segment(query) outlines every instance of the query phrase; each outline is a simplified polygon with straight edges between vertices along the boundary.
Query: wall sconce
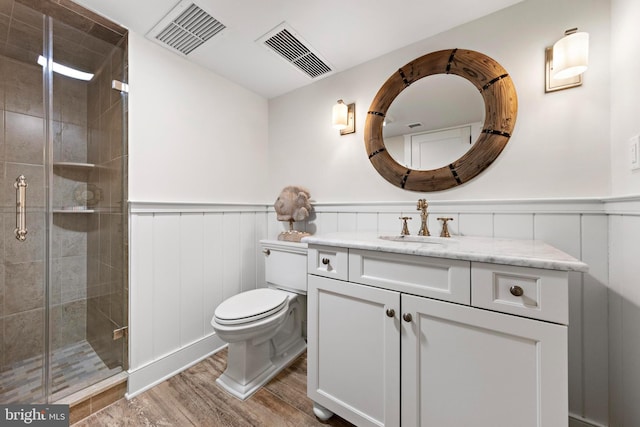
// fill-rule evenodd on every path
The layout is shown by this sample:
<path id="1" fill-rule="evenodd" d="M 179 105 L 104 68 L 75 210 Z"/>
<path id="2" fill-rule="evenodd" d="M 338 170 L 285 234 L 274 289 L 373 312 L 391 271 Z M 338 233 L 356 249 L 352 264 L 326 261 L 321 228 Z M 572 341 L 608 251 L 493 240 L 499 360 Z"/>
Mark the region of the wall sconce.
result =
<path id="1" fill-rule="evenodd" d="M 333 127 L 340 130 L 340 135 L 350 134 L 355 132 L 355 103 L 345 104 L 341 99 L 333 106 L 332 117 L 332 123 Z"/>
<path id="2" fill-rule="evenodd" d="M 577 32 L 577 28 L 573 28 L 565 31 L 565 36 L 554 44 L 552 48 L 546 48 L 546 84 L 545 91 L 548 92 L 579 86 L 582 84 L 582 73 L 587 70 L 588 64 L 589 34 L 585 32 Z"/>

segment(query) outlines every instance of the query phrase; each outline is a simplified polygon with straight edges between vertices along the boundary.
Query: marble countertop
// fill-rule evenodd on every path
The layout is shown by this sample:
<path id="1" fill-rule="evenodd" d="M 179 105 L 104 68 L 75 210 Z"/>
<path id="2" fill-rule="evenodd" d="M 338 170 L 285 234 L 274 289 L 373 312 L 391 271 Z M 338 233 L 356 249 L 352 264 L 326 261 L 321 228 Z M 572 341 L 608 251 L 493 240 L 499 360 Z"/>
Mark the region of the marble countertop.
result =
<path id="1" fill-rule="evenodd" d="M 410 236 L 401 239 L 397 234 L 391 233 L 356 232 L 338 232 L 328 234 L 305 237 L 302 241 L 310 245 L 314 244 L 359 249 L 462 260 L 556 270 L 586 272 L 589 267 L 581 261 L 541 241 L 462 236 L 453 236 L 449 238 Z M 391 238 L 398 238 L 399 241 L 381 239 L 380 236 L 387 236 Z"/>

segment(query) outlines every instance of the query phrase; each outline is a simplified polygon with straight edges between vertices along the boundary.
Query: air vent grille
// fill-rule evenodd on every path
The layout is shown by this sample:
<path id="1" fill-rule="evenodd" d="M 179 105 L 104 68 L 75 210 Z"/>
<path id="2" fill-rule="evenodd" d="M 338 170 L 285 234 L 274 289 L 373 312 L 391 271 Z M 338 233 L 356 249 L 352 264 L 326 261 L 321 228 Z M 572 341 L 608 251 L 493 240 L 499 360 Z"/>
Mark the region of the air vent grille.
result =
<path id="1" fill-rule="evenodd" d="M 168 18 L 168 24 L 166 18 L 151 32 L 156 32 L 154 38 L 158 41 L 185 55 L 187 55 L 208 40 L 226 28 L 223 24 L 196 5 L 189 2 L 182 2 L 173 10 L 179 13 L 175 18 Z"/>
<path id="2" fill-rule="evenodd" d="M 289 31 L 285 28 L 268 38 L 264 40 L 265 44 L 279 54 L 306 74 L 312 78 L 317 77 L 332 71 L 330 67 L 313 52 L 299 40 Z"/>
<path id="3" fill-rule="evenodd" d="M 414 123 L 408 124 L 407 126 L 411 129 L 422 126 L 424 125 L 420 122 L 416 122 Z"/>

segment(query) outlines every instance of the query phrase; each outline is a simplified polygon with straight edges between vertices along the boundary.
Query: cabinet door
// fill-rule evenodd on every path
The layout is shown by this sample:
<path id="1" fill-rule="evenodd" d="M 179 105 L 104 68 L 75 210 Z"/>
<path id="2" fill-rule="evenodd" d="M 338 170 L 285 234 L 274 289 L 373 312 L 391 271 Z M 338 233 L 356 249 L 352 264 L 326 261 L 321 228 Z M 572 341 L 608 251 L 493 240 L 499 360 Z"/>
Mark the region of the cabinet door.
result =
<path id="1" fill-rule="evenodd" d="M 402 402 L 401 417 L 403 426 L 494 427 L 555 427 L 566 426 L 568 421 L 567 348 L 567 327 L 409 295 L 402 295 L 402 313 L 412 314 L 411 322 L 402 321 L 401 334 L 402 362 Z"/>
<path id="2" fill-rule="evenodd" d="M 359 426 L 398 426 L 400 407 L 400 343 L 399 322 L 400 294 L 396 292 L 310 275 L 308 281 L 308 394 L 311 399 L 333 412 Z"/>

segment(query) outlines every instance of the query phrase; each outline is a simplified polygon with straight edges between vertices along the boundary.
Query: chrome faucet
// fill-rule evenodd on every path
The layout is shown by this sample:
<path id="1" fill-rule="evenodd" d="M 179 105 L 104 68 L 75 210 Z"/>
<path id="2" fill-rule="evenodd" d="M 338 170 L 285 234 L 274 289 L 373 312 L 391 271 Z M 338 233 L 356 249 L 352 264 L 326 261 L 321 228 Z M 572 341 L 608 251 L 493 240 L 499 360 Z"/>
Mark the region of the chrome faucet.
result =
<path id="1" fill-rule="evenodd" d="M 417 205 L 417 210 L 421 211 L 421 226 L 418 232 L 418 236 L 431 236 L 427 226 L 427 219 L 428 215 L 427 211 L 428 205 L 426 199 L 419 199 Z"/>

